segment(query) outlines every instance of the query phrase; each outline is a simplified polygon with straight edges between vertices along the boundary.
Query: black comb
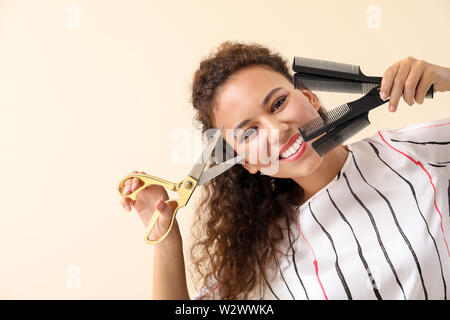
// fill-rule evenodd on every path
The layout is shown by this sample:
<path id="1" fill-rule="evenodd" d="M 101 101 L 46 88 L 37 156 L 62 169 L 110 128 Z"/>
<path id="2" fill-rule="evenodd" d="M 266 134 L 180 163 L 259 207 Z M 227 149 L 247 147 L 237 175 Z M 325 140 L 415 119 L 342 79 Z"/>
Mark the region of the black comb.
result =
<path id="1" fill-rule="evenodd" d="M 361 93 L 366 94 L 362 97 L 354 101 L 341 105 L 302 125 L 298 129 L 304 141 L 309 141 L 321 135 L 324 135 L 312 143 L 313 147 L 319 155 L 323 156 L 327 153 L 343 143 L 370 124 L 368 116 L 369 111 L 389 101 L 389 99 L 383 101 L 379 95 L 382 77 L 369 77 L 362 74 L 359 66 L 329 61 L 299 57 L 295 57 L 293 65 L 294 75 L 294 84 L 295 88 L 305 88 L 310 90 L 334 92 Z M 425 97 L 428 98 L 433 98 L 434 88 L 432 84 Z"/>
<path id="2" fill-rule="evenodd" d="M 367 76 L 362 73 L 359 66 L 355 65 L 323 60 L 301 57 L 295 57 L 292 68 L 296 72 L 294 75 L 294 86 L 299 89 L 303 83 L 309 90 L 316 91 L 341 92 L 352 93 L 360 93 L 365 94 L 375 87 L 381 84 L 382 77 Z M 434 86 L 432 85 L 426 93 L 425 98 L 433 98 Z"/>
<path id="3" fill-rule="evenodd" d="M 318 139 L 312 143 L 312 146 L 321 157 L 322 157 L 327 153 L 331 151 L 340 145 L 370 124 L 368 117 L 368 112 L 348 122 L 337 126 L 328 133 Z"/>
<path id="4" fill-rule="evenodd" d="M 318 117 L 300 126 L 299 129 L 304 141 L 309 141 L 339 125 L 343 124 L 350 120 L 368 112 L 373 109 L 387 102 L 388 100 L 384 101 L 380 98 L 379 93 L 380 87 L 375 87 L 364 96 L 359 99 L 342 105 L 326 112 L 323 118 L 322 117 Z"/>

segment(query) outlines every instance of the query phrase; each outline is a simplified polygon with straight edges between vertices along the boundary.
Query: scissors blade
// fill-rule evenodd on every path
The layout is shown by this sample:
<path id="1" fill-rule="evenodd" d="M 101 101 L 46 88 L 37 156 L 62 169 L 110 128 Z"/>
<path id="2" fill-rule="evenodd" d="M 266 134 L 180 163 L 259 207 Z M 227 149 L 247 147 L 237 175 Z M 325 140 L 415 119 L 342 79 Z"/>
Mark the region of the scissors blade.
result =
<path id="1" fill-rule="evenodd" d="M 237 163 L 238 163 L 243 159 L 244 159 L 247 154 L 248 153 L 244 153 L 215 166 L 204 171 L 200 178 L 197 185 L 201 185 L 207 182 L 216 177 L 224 172 L 229 169 Z"/>
<path id="2" fill-rule="evenodd" d="M 204 149 L 202 153 L 192 168 L 189 173 L 190 174 L 188 175 L 197 180 L 199 180 L 204 170 L 204 169 L 211 157 L 212 152 L 217 144 L 217 143 L 221 137 L 221 134 L 223 127 L 222 125 L 221 129 L 216 131 L 213 136 Z"/>

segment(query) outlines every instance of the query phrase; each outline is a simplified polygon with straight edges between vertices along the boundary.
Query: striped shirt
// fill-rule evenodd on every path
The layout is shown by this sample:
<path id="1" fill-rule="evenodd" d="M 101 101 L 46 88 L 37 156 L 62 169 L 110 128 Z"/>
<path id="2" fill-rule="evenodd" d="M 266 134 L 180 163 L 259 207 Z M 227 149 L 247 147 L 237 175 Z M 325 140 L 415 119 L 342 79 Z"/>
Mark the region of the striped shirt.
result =
<path id="1" fill-rule="evenodd" d="M 298 221 L 292 226 L 295 236 L 291 241 L 294 245 L 287 258 L 282 261 L 275 279 L 267 283 L 264 297 L 258 297 L 255 289 L 254 298 L 275 299 L 448 299 L 450 290 L 450 215 L 450 118 L 425 123 L 411 125 L 395 130 L 381 130 L 372 136 L 348 145 L 349 152 L 346 161 L 337 176 L 300 207 L 296 207 Z M 219 283 L 202 289 L 194 299 L 218 299 Z M 285 245 L 290 244 L 286 238 Z"/>

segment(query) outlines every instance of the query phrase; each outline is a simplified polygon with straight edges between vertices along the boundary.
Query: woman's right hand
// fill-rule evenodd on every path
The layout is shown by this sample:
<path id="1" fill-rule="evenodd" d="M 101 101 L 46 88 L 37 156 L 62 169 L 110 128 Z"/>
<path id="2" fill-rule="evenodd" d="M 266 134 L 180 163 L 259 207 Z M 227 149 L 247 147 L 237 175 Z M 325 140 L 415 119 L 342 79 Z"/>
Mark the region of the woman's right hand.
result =
<path id="1" fill-rule="evenodd" d="M 168 194 L 165 188 L 159 185 L 149 185 L 137 194 L 136 201 L 124 196 L 121 197 L 121 204 L 127 211 L 131 211 L 132 206 L 138 213 L 145 227 L 147 226 L 156 208 L 161 214 L 157 222 L 149 236 L 149 239 L 158 239 L 164 235 L 170 224 L 174 212 L 177 205 L 176 201 L 166 201 L 169 199 Z M 129 194 L 143 185 L 143 181 L 135 177 L 127 179 L 124 183 L 123 188 L 123 194 Z M 175 217 L 171 231 L 163 242 L 176 241 L 181 241 L 181 236 L 178 224 Z M 132 171 L 132 174 L 140 173 L 141 174 L 145 174 L 145 172 Z"/>

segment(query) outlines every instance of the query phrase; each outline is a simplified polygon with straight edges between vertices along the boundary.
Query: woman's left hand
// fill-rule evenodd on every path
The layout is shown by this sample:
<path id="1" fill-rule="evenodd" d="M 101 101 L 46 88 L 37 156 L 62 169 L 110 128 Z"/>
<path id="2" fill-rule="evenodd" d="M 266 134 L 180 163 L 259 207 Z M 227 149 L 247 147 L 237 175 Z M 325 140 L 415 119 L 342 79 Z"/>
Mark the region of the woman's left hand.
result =
<path id="1" fill-rule="evenodd" d="M 394 64 L 385 71 L 382 79 L 380 93 L 381 98 L 385 100 L 390 96 L 389 107 L 389 111 L 396 112 L 401 95 L 405 102 L 410 106 L 414 105 L 414 101 L 421 105 L 424 101 L 425 95 L 429 88 L 434 84 L 434 92 L 438 92 L 450 91 L 450 69 L 429 63 L 423 60 L 418 60 L 410 56 Z"/>

